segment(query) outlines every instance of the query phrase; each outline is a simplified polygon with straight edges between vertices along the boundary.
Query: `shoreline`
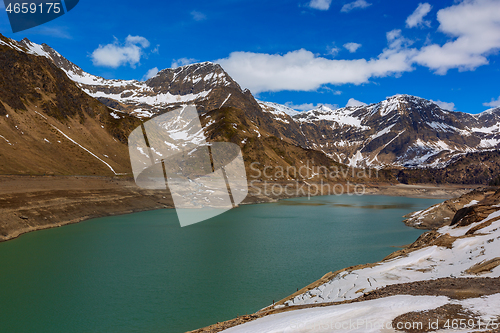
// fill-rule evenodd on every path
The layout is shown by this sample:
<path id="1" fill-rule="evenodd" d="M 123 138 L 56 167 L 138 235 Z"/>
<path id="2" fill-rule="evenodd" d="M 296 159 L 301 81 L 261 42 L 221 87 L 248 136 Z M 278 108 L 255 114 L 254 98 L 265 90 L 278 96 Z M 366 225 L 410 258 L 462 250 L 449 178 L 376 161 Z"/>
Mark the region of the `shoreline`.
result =
<path id="1" fill-rule="evenodd" d="M 136 187 L 131 179 L 114 177 L 60 176 L 11 176 L 1 175 L 0 180 L 0 210 L 1 214 L 0 227 L 0 242 L 11 240 L 29 232 L 63 226 L 101 217 L 127 214 L 144 211 L 173 207 L 170 196 L 163 191 L 144 190 Z"/>
<path id="2" fill-rule="evenodd" d="M 132 178 L 88 176 L 56 176 L 0 175 L 0 210 L 2 218 L 0 222 L 0 242 L 11 240 L 29 232 L 57 227 L 80 222 L 95 218 L 127 214 L 158 209 L 174 208 L 173 201 L 168 191 L 156 190 L 147 190 L 137 187 Z M 379 195 L 437 199 L 449 199 L 470 191 L 479 186 L 449 185 L 445 186 L 429 184 L 412 185 L 377 183 L 363 184 L 366 190 L 364 195 Z M 311 194 L 296 196 L 272 196 L 258 191 L 254 188 L 249 188 L 249 196 L 240 204 L 253 204 L 273 202 L 289 198 L 306 196 Z"/>

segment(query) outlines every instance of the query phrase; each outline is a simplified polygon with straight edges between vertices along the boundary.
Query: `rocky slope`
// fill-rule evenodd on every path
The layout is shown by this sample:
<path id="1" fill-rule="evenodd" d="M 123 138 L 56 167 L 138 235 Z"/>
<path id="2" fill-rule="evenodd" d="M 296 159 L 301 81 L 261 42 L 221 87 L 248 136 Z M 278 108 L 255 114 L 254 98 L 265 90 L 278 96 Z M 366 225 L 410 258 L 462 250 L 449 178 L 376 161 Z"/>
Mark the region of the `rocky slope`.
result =
<path id="1" fill-rule="evenodd" d="M 457 212 L 462 209 L 475 206 L 479 203 L 492 196 L 497 191 L 498 187 L 486 187 L 484 188 L 476 189 L 457 198 L 450 199 L 438 204 L 432 206 L 425 210 L 412 213 L 404 216 L 405 218 L 404 223 L 409 226 L 420 229 L 426 229 L 424 230 L 435 229 L 447 225 L 451 225 Z"/>
<path id="2" fill-rule="evenodd" d="M 0 35 L 0 173 L 5 174 L 105 175 L 110 176 L 130 173 L 130 165 L 127 153 L 127 135 L 130 130 L 139 124 L 139 120 L 122 113 L 117 114 L 84 92 L 48 59 L 30 54 L 18 44 Z"/>
<path id="3" fill-rule="evenodd" d="M 492 150 L 483 152 L 469 153 L 455 157 L 450 164 L 442 168 L 419 168 L 395 170 L 393 173 L 400 183 L 409 184 L 416 184 L 420 183 L 433 184 L 466 184 L 499 185 L 498 179 L 500 179 L 500 150 Z"/>

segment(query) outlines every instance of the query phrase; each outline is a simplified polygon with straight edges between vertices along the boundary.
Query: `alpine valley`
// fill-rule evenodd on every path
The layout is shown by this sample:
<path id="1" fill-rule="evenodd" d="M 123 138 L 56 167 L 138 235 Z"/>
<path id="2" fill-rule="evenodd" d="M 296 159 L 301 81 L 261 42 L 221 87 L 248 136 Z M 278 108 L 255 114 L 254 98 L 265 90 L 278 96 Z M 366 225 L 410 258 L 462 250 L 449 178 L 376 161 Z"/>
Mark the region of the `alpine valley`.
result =
<path id="1" fill-rule="evenodd" d="M 430 100 L 410 95 L 396 95 L 374 104 L 332 109 L 323 105 L 311 110 L 299 112 L 287 106 L 255 99 L 250 91 L 241 87 L 218 63 L 206 62 L 162 70 L 146 81 L 105 79 L 86 72 L 46 44 L 36 44 L 26 39 L 17 41 L 0 36 L 0 241 L 10 240 L 30 231 L 55 227 L 97 217 L 173 207 L 172 195 L 167 191 L 143 189 L 134 184 L 127 140 L 131 132 L 145 122 L 161 114 L 190 105 L 196 106 L 203 130 L 198 133 L 209 142 L 233 142 L 241 148 L 248 179 L 258 184 L 249 186 L 249 194 L 243 203 L 271 202 L 288 197 L 321 194 L 309 192 L 312 186 L 331 181 L 347 189 L 363 185 L 369 194 L 386 194 L 449 200 L 405 216 L 407 226 L 432 230 L 425 233 L 415 242 L 391 254 L 380 262 L 346 268 L 325 274 L 322 278 L 278 302 L 274 301 L 258 312 L 215 324 L 192 332 L 266 332 L 289 331 L 290 323 L 319 326 L 327 322 L 382 319 L 391 324 L 421 320 L 426 323 L 437 318 L 439 328 L 445 327 L 447 320 L 464 319 L 498 321 L 500 258 L 498 243 L 500 236 L 500 167 L 500 107 L 477 114 L 447 111 Z M 310 219 L 322 224 L 317 228 L 306 220 L 294 220 L 304 228 L 304 235 L 311 229 L 348 235 L 334 218 L 336 207 L 350 208 L 352 212 L 366 211 L 347 221 L 358 229 L 375 230 L 380 227 L 372 217 L 373 210 L 408 209 L 414 206 L 407 197 L 404 205 L 366 201 L 328 204 L 294 199 L 267 206 L 291 204 L 297 210 L 310 209 Z M 92 238 L 72 247 L 93 256 L 88 260 L 71 257 L 71 273 L 67 275 L 56 269 L 43 278 L 62 278 L 67 282 L 87 269 L 85 264 L 99 257 L 105 276 L 116 267 L 113 255 L 123 259 L 125 252 L 90 232 Z M 138 229 L 128 229 L 120 243 L 132 254 L 129 245 L 140 237 L 155 254 L 139 258 L 157 271 L 170 275 L 173 271 L 165 270 L 156 254 L 172 256 L 178 252 L 158 251 L 148 237 L 131 230 L 145 230 L 155 234 L 162 244 L 172 245 L 157 231 L 161 224 L 141 224 Z M 183 262 L 186 250 L 199 246 L 200 253 L 210 252 L 214 244 L 208 223 L 199 229 L 183 228 L 186 233 L 195 232 L 187 246 L 177 246 Z M 149 296 L 160 291 L 170 293 L 170 289 L 141 281 L 148 273 L 126 262 L 126 273 L 134 280 L 126 289 L 146 290 L 148 302 L 160 308 Z M 249 236 L 248 229 L 262 231 L 260 226 L 273 227 L 269 211 L 258 212 L 260 224 L 250 222 L 243 231 L 227 233 L 224 237 L 238 243 Z M 103 297 L 132 310 L 132 320 L 142 315 L 110 288 L 124 281 L 110 277 L 109 284 L 96 280 L 106 291 Z M 290 183 L 309 190 L 295 194 L 263 194 L 258 190 L 267 185 Z M 206 274 L 189 270 L 185 276 L 186 288 L 179 288 L 183 295 L 168 304 L 187 310 L 190 319 L 194 313 L 175 302 L 202 284 L 191 283 L 193 275 L 205 280 Z M 83 274 L 84 297 L 96 315 L 71 316 L 93 321 L 103 313 L 89 294 L 92 285 Z M 18 282 L 22 291 L 34 275 L 26 273 L 24 260 L 20 262 L 22 277 L 9 279 Z M 271 239 L 266 256 L 280 252 L 291 255 Z M 245 260 L 235 259 L 234 265 L 269 272 Z M 332 256 L 345 255 L 351 250 L 340 245 L 337 251 L 320 250 Z M 297 218 L 292 209 L 284 216 L 285 228 L 291 229 L 289 221 Z M 299 240 L 306 247 L 318 240 L 310 235 Z M 249 274 L 238 272 L 238 282 L 250 284 Z M 76 292 L 69 288 L 60 293 L 80 301 Z M 334 179 L 320 168 L 342 170 Z M 260 209 L 263 205 L 238 207 L 231 212 L 245 212 L 245 208 Z M 22 255 L 38 254 L 36 248 L 22 248 Z M 212 264 L 202 256 L 202 265 L 192 264 L 203 270 Z M 316 216 L 316 206 L 322 204 L 326 215 Z M 215 220 L 213 233 L 219 233 L 223 226 Z M 106 250 L 97 252 L 93 242 L 100 242 Z M 306 177 L 288 171 L 307 169 Z M 99 222 L 97 235 L 107 229 Z M 325 232 L 326 242 L 338 246 Z M 266 174 L 266 169 L 287 171 Z M 38 305 L 27 291 L 29 302 Z M 17 260 L 8 257 L 7 266 Z M 292 247 L 301 235 L 289 242 Z M 216 257 L 220 261 L 229 250 Z M 229 289 L 222 297 L 232 297 Z M 312 262 L 297 256 L 309 266 Z M 49 269 L 56 266 L 50 258 Z M 223 279 L 216 284 L 226 287 Z"/>
<path id="2" fill-rule="evenodd" d="M 429 176 L 429 170 L 438 169 L 446 175 L 446 168 L 456 164 L 470 165 L 466 160 L 475 159 L 473 174 L 481 175 L 473 183 L 488 183 L 499 175 L 498 150 L 500 146 L 500 107 L 477 114 L 446 111 L 430 100 L 408 95 L 395 95 L 375 104 L 332 109 L 322 105 L 310 111 L 299 112 L 283 105 L 255 100 L 249 90 L 244 90 L 218 64 L 207 62 L 163 70 L 147 81 L 123 80 L 108 80 L 85 72 L 46 44 L 38 45 L 26 39 L 19 42 L 0 36 L 0 72 L 2 83 L 0 110 L 3 143 L 1 148 L 2 160 L 0 171 L 15 174 L 92 174 L 109 175 L 120 173 L 130 174 L 126 144 L 128 133 L 141 122 L 164 112 L 189 104 L 196 104 L 208 141 L 230 141 L 241 145 L 247 166 L 256 161 L 262 165 L 297 166 L 306 159 L 318 165 L 345 165 L 355 168 L 393 169 L 392 174 L 386 179 L 418 182 L 420 178 L 436 183 L 435 178 Z M 442 175 L 437 182 L 463 183 L 463 179 L 453 179 Z M 425 169 L 416 178 L 414 169 Z M 58 153 L 62 147 L 68 152 L 63 156 Z M 32 77 L 27 73 L 44 73 Z"/>

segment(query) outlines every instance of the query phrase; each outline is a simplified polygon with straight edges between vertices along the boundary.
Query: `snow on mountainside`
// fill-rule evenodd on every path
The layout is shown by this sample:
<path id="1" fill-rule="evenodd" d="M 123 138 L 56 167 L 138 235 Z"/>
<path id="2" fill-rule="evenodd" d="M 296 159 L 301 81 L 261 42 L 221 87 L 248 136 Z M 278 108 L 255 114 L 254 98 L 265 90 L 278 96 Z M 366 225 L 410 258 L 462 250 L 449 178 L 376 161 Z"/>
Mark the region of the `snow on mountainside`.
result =
<path id="1" fill-rule="evenodd" d="M 264 109 L 265 107 L 266 111 L 270 112 L 274 114 L 285 114 L 289 116 L 294 116 L 300 114 L 300 112 L 287 106 L 271 102 L 258 101 L 259 105 Z"/>
<path id="2" fill-rule="evenodd" d="M 275 103 L 269 102 L 257 101 L 262 110 L 271 114 L 273 118 L 280 122 L 288 124 L 293 123 L 291 117 L 300 113 L 300 112 L 286 106 Z"/>
<path id="3" fill-rule="evenodd" d="M 342 128 L 346 126 L 356 127 L 362 129 L 368 129 L 368 127 L 362 126 L 361 123 L 362 119 L 353 115 L 353 112 L 357 109 L 354 107 L 348 107 L 334 110 L 327 107 L 322 105 L 312 110 L 302 113 L 293 119 L 299 122 L 307 122 L 311 123 L 321 121 L 321 120 L 333 122 L 338 128 Z"/>

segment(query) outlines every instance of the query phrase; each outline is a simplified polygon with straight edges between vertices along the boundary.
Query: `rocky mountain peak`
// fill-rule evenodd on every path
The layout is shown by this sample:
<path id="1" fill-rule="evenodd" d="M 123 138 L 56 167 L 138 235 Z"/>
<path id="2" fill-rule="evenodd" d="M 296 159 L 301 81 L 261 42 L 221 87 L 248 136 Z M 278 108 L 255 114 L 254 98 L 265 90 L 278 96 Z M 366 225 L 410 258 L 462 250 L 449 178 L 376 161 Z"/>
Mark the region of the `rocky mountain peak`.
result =
<path id="1" fill-rule="evenodd" d="M 179 95 L 196 94 L 219 87 L 232 87 L 242 92 L 240 87 L 223 69 L 218 63 L 207 62 L 192 64 L 174 68 L 170 68 L 162 70 L 156 75 L 145 82 L 146 86 L 153 88 L 155 92 L 164 93 L 168 92 L 174 95 Z"/>
<path id="2" fill-rule="evenodd" d="M 80 83 L 77 79 L 90 75 L 84 72 L 80 67 L 68 60 L 50 46 L 44 43 L 42 44 L 37 44 L 31 41 L 27 38 L 25 38 L 18 42 L 12 40 L 13 43 L 15 43 L 27 53 L 33 55 L 45 57 L 52 61 L 57 67 L 61 69 L 75 82 Z M 99 77 L 95 77 L 96 81 L 105 79 Z"/>
<path id="3" fill-rule="evenodd" d="M 478 114 L 474 116 L 478 123 L 483 125 L 483 127 L 486 127 L 492 130 L 499 128 L 500 120 L 500 107 L 497 107 L 490 109 Z"/>
<path id="4" fill-rule="evenodd" d="M 285 122 L 289 130 L 297 137 L 303 134 L 306 143 L 305 147 L 322 151 L 335 160 L 354 166 L 385 167 L 440 167 L 452 162 L 454 158 L 469 152 L 476 152 L 493 149 L 500 146 L 500 108 L 495 108 L 476 115 L 459 112 L 452 112 L 441 109 L 436 103 L 416 96 L 398 94 L 387 98 L 380 102 L 368 105 L 346 107 L 334 110 L 329 110 L 323 106 L 307 112 L 301 112 L 291 117 L 292 123 L 288 123 L 289 119 L 275 115 L 275 120 Z M 279 109 L 280 105 L 274 105 L 274 110 Z M 298 129 L 293 128 L 298 124 Z"/>
<path id="5" fill-rule="evenodd" d="M 439 109 L 440 112 L 445 112 L 439 108 L 439 106 L 428 100 L 418 97 L 410 95 L 403 95 L 400 94 L 388 97 L 385 100 L 378 103 L 369 105 L 367 108 L 370 112 L 371 116 L 377 114 L 382 117 L 399 115 L 402 116 L 409 116 L 413 114 L 425 114 L 425 112 L 431 109 Z"/>
<path id="6" fill-rule="evenodd" d="M 492 114 L 496 114 L 496 115 L 500 114 L 500 105 L 499 107 L 495 107 L 482 112 L 478 114 L 479 116 L 483 115 Z"/>

